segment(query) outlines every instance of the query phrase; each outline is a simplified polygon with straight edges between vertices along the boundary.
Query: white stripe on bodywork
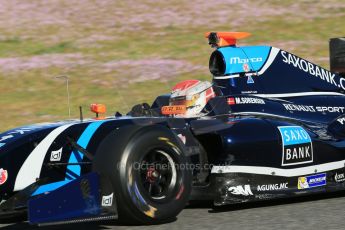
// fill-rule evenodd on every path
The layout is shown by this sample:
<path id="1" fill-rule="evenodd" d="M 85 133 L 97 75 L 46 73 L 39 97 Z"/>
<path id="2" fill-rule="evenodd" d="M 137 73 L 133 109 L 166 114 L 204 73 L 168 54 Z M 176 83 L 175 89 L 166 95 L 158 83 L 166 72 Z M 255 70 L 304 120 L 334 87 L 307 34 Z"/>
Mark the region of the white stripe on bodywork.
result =
<path id="1" fill-rule="evenodd" d="M 279 98 L 294 97 L 311 96 L 345 96 L 345 94 L 340 93 L 336 92 L 301 92 L 297 93 L 292 93 L 274 94 L 251 94 L 251 95 L 259 97 L 268 98 Z"/>
<path id="2" fill-rule="evenodd" d="M 231 113 L 231 115 L 236 115 L 253 116 L 266 116 L 279 118 L 283 119 L 296 120 L 303 121 L 303 119 L 298 119 L 286 116 L 283 116 L 269 113 L 255 112 L 233 112 L 235 113 Z"/>
<path id="3" fill-rule="evenodd" d="M 323 172 L 344 168 L 345 164 L 345 160 L 340 161 L 328 163 L 316 165 L 304 167 L 289 169 L 274 168 L 270 167 L 250 166 L 240 166 L 236 165 L 220 166 L 213 166 L 211 173 L 245 173 L 276 176 L 291 177 L 312 174 Z"/>
<path id="4" fill-rule="evenodd" d="M 280 50 L 280 49 L 273 47 L 272 47 L 269 57 L 265 64 L 262 68 L 258 73 L 260 75 L 264 73 L 273 62 L 275 59 Z"/>
<path id="5" fill-rule="evenodd" d="M 226 79 L 237 78 L 241 76 L 239 74 L 235 74 L 233 75 L 219 76 L 214 76 L 214 79 Z"/>
<path id="6" fill-rule="evenodd" d="M 23 189 L 35 182 L 39 178 L 43 163 L 45 157 L 48 150 L 55 139 L 64 131 L 68 128 L 74 124 L 68 124 L 55 129 L 43 139 L 31 153 L 27 158 L 20 169 L 16 178 L 14 189 L 14 191 L 18 191 Z"/>

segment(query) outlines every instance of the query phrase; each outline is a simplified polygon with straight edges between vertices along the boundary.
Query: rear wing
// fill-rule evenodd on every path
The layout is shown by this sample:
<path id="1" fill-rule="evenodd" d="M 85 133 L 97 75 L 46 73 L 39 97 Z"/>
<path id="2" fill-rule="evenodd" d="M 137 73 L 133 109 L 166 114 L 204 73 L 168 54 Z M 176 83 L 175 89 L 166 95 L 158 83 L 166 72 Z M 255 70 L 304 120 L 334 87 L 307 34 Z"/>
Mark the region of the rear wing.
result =
<path id="1" fill-rule="evenodd" d="M 330 66 L 331 72 L 337 73 L 341 75 L 343 77 L 345 77 L 345 37 L 341 38 L 331 38 L 329 42 L 330 56 Z"/>

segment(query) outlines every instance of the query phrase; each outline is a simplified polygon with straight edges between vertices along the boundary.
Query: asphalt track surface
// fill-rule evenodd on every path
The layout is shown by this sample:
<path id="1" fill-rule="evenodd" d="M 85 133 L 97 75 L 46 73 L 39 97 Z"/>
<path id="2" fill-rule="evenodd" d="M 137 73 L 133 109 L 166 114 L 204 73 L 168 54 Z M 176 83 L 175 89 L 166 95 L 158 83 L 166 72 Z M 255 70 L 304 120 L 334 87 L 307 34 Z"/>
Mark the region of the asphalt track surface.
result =
<path id="1" fill-rule="evenodd" d="M 32 226 L 25 222 L 0 224 L 0 228 L 6 230 L 13 230 L 24 229 L 29 230 L 33 229 L 52 230 L 62 229 L 73 230 L 92 230 L 115 229 L 123 230 L 126 229 L 144 230 L 169 229 L 180 229 L 178 230 L 189 229 L 197 230 L 204 229 L 234 229 L 238 230 L 253 229 L 299 229 L 325 229 L 329 230 L 340 229 L 345 229 L 345 192 L 335 194 L 324 196 L 317 195 L 309 198 L 302 197 L 286 200 L 282 200 L 249 204 L 232 205 L 215 211 L 210 203 L 193 204 L 183 210 L 176 220 L 168 224 L 151 226 L 125 226 L 115 221 L 111 222 L 103 222 L 39 227 Z"/>

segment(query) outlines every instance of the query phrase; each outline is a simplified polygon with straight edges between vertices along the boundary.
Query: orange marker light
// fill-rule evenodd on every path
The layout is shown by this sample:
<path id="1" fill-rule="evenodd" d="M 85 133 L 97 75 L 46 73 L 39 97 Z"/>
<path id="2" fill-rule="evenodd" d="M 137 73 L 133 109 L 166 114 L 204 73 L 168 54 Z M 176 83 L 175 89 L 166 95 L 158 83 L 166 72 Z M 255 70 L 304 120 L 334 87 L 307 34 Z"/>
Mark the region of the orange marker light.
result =
<path id="1" fill-rule="evenodd" d="M 94 119 L 100 119 L 100 120 L 105 118 L 106 117 L 102 116 L 103 115 L 106 113 L 106 106 L 103 104 L 91 104 L 90 108 L 91 112 L 96 113 L 96 118 Z M 101 117 L 100 115 L 101 114 Z"/>
<path id="2" fill-rule="evenodd" d="M 247 32 L 207 32 L 205 35 L 206 39 L 207 37 L 209 41 L 209 44 L 213 47 L 219 47 L 236 45 L 237 41 L 237 40 L 245 38 L 250 36 L 251 34 Z"/>
<path id="3" fill-rule="evenodd" d="M 164 115 L 172 115 L 185 114 L 186 112 L 186 106 L 182 105 L 177 105 L 173 106 L 163 106 L 161 109 L 161 113 Z"/>

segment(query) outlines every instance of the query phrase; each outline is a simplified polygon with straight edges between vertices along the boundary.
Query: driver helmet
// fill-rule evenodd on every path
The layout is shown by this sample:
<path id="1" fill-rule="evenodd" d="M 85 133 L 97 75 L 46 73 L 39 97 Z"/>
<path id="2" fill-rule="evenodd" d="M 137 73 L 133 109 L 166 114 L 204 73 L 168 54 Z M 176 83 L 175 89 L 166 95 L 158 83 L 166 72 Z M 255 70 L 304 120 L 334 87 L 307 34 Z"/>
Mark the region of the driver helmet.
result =
<path id="1" fill-rule="evenodd" d="M 215 96 L 215 94 L 211 83 L 207 81 L 191 80 L 188 80 L 180 82 L 173 87 L 169 102 L 169 106 L 185 106 L 187 111 L 183 114 L 175 115 L 181 117 L 195 117 L 201 114 L 208 101 Z"/>

